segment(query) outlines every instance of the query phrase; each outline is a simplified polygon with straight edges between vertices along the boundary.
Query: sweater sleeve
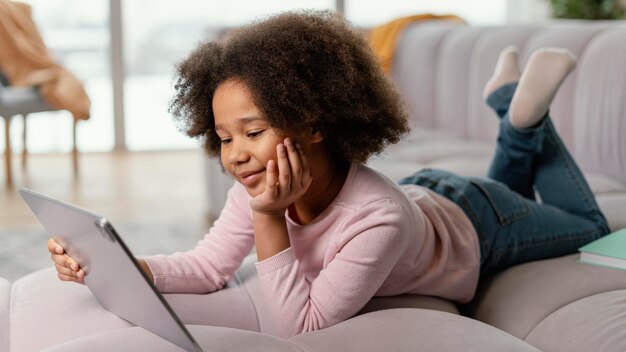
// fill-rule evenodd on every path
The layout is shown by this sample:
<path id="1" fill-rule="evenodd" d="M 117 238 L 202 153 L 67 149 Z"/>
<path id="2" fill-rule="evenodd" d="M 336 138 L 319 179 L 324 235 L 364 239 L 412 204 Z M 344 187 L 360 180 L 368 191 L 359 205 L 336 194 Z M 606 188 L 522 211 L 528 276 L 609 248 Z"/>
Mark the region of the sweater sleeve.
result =
<path id="1" fill-rule="evenodd" d="M 275 319 L 276 335 L 287 338 L 305 332 L 321 329 L 331 326 L 353 316 L 371 299 L 384 282 L 402 255 L 403 249 L 408 245 L 409 237 L 405 235 L 411 225 L 406 221 L 408 217 L 400 206 L 387 200 L 381 200 L 367 205 L 345 221 L 337 238 L 334 258 L 322 269 L 317 277 L 311 281 L 307 280 L 291 247 L 256 264 L 264 297 Z"/>
<path id="2" fill-rule="evenodd" d="M 225 206 L 207 235 L 192 250 L 185 252 L 178 252 L 171 255 L 159 255 L 144 259 L 152 272 L 155 284 L 159 291 L 165 293 L 209 293 L 220 289 L 228 282 L 243 260 L 250 252 L 254 244 L 254 237 L 250 211 L 248 205 L 249 197 L 242 186 L 235 184 L 229 192 Z"/>

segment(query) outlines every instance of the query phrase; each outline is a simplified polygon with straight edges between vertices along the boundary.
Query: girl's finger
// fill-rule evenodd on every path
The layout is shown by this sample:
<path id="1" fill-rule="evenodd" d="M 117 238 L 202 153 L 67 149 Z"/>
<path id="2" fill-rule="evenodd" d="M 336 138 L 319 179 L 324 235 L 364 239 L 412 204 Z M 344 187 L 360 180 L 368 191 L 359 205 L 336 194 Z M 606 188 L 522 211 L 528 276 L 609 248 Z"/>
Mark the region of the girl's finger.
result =
<path id="1" fill-rule="evenodd" d="M 64 265 L 66 261 L 65 255 L 53 254 L 55 253 L 51 254 L 51 260 L 56 264 L 64 266 Z"/>
<path id="2" fill-rule="evenodd" d="M 79 265 L 70 257 L 66 254 L 60 255 L 56 254 L 52 254 L 51 257 L 52 261 L 56 264 L 67 268 L 72 270 L 77 271 L 80 269 Z"/>
<path id="3" fill-rule="evenodd" d="M 291 188 L 291 172 L 288 159 L 286 150 L 284 145 L 281 143 L 277 145 L 277 152 L 278 178 L 279 188 L 278 186 L 279 195 L 284 195 L 288 194 Z"/>
<path id="4" fill-rule="evenodd" d="M 78 276 L 77 272 L 65 267 L 58 264 L 55 264 L 56 270 L 58 273 L 73 277 L 78 277 Z"/>
<path id="5" fill-rule="evenodd" d="M 290 138 L 286 138 L 284 143 L 286 147 L 292 175 L 292 183 L 299 184 L 301 180 L 302 174 L 302 165 L 300 159 L 300 155 L 296 149 L 291 139 Z"/>
<path id="6" fill-rule="evenodd" d="M 278 181 L 277 177 L 276 168 L 276 164 L 274 160 L 269 160 L 266 169 L 266 192 L 273 198 L 277 197 L 277 189 L 276 185 Z"/>
<path id="7" fill-rule="evenodd" d="M 66 255 L 65 254 L 66 260 L 64 264 L 65 264 L 64 266 L 72 270 L 77 271 L 81 268 L 80 267 L 77 262 L 73 260 L 70 256 Z"/>
<path id="8" fill-rule="evenodd" d="M 299 155 L 301 164 L 302 172 L 302 186 L 307 188 L 310 184 L 312 180 L 312 178 L 310 174 L 310 169 L 308 160 L 305 155 L 299 143 L 295 143 L 295 148 Z"/>
<path id="9" fill-rule="evenodd" d="M 50 238 L 48 242 L 48 250 L 50 253 L 57 254 L 63 254 L 64 251 L 62 246 L 52 238 Z"/>
<path id="10" fill-rule="evenodd" d="M 303 152 L 301 147 L 299 143 L 296 142 L 294 146 L 298 153 L 300 157 L 303 172 L 308 172 L 309 170 L 309 164 L 308 160 Z"/>
<path id="11" fill-rule="evenodd" d="M 83 279 L 81 279 L 63 274 L 59 273 L 57 273 L 57 276 L 60 280 L 65 281 L 70 281 L 80 283 L 84 283 Z"/>

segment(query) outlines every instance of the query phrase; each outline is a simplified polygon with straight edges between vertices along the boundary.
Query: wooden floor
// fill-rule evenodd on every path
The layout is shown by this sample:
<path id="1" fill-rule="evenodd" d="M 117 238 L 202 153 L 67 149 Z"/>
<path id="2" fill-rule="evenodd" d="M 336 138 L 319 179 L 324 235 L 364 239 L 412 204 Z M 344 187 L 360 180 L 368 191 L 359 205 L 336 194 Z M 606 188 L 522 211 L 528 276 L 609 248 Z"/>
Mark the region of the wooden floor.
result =
<path id="1" fill-rule="evenodd" d="M 13 282 L 34 271 L 53 267 L 45 246 L 49 236 L 19 195 L 17 189 L 24 187 L 41 192 L 90 210 L 106 217 L 112 222 L 131 251 L 136 255 L 165 254 L 192 249 L 208 230 L 210 223 L 206 213 L 206 188 L 203 182 L 203 155 L 198 151 L 173 151 L 130 153 L 126 152 L 104 153 L 81 153 L 80 158 L 80 176 L 76 179 L 73 175 L 70 154 L 31 155 L 26 169 L 21 169 L 18 156 L 13 160 L 14 170 L 14 187 L 7 188 L 5 178 L 0 179 L 0 277 Z"/>
<path id="2" fill-rule="evenodd" d="M 80 158 L 80 173 L 78 179 L 73 176 L 70 154 L 35 154 L 30 156 L 25 170 L 20 165 L 20 160 L 17 155 L 13 161 L 14 183 L 12 188 L 7 188 L 3 169 L 0 180 L 0 228 L 11 229 L 40 226 L 17 192 L 19 188 L 24 187 L 47 194 L 91 210 L 107 217 L 114 222 L 124 221 L 149 222 L 153 220 L 183 222 L 191 219 L 195 221 L 205 218 L 206 200 L 206 189 L 202 181 L 203 157 L 200 151 L 169 151 L 165 152 L 143 152 L 81 153 Z"/>

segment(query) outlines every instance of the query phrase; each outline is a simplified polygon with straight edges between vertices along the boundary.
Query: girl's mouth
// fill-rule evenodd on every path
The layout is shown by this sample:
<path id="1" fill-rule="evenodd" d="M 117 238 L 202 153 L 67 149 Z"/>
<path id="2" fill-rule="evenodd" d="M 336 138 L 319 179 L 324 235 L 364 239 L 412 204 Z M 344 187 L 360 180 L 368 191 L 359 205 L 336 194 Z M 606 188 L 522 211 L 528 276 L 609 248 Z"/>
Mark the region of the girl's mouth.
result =
<path id="1" fill-rule="evenodd" d="M 253 173 L 246 173 L 239 176 L 237 177 L 239 178 L 241 183 L 246 186 L 251 186 L 257 182 L 261 177 L 264 170 L 263 170 Z"/>

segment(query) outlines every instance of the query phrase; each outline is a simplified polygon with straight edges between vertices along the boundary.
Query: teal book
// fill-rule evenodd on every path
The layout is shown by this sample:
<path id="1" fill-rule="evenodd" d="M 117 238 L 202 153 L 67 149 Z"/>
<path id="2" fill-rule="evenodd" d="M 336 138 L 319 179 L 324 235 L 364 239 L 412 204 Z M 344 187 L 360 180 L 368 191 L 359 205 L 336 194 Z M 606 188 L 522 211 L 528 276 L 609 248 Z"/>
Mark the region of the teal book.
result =
<path id="1" fill-rule="evenodd" d="M 580 262 L 615 268 L 626 270 L 626 228 L 625 228 L 609 234 L 605 236 L 587 244 L 579 249 L 580 253 Z"/>

